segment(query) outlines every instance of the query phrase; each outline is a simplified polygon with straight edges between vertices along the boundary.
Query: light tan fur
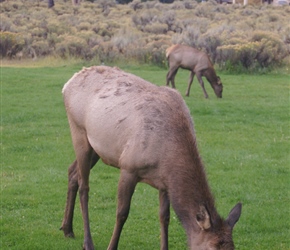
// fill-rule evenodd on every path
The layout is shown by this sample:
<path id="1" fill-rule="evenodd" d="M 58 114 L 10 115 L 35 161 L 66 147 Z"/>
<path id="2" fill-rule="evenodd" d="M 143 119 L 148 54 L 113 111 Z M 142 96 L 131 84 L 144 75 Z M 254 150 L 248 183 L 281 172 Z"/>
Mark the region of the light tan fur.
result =
<path id="1" fill-rule="evenodd" d="M 177 43 L 176 45 L 173 45 L 167 48 L 166 51 L 166 58 L 168 58 L 170 54 L 175 48 L 177 45 L 178 47 Z"/>

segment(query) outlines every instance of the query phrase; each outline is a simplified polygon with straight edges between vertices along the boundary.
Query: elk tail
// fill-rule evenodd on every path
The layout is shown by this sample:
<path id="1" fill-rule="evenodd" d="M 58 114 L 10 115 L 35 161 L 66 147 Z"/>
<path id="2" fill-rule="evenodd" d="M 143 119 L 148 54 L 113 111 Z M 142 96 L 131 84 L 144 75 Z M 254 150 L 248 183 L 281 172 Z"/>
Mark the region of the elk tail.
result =
<path id="1" fill-rule="evenodd" d="M 173 45 L 167 48 L 166 51 L 166 58 L 168 59 L 169 56 L 172 51 L 177 45 L 175 45 L 177 44 Z"/>

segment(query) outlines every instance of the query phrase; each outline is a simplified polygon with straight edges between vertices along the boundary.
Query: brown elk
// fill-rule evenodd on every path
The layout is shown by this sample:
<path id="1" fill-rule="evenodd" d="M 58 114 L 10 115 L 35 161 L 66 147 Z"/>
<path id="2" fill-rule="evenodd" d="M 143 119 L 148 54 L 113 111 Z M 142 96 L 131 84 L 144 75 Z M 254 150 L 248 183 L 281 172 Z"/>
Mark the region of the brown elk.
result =
<path id="1" fill-rule="evenodd" d="M 206 77 L 206 78 L 211 85 L 217 97 L 222 98 L 223 86 L 220 79 L 216 74 L 212 64 L 207 54 L 203 52 L 192 47 L 178 44 L 175 45 L 173 45 L 166 50 L 166 57 L 168 61 L 169 65 L 169 70 L 166 77 L 166 85 L 168 86 L 170 81 L 173 88 L 175 88 L 175 77 L 177 72 L 179 68 L 187 69 L 191 71 L 188 83 L 188 87 L 186 92 L 186 96 L 189 96 L 190 90 L 191 85 L 195 74 L 203 90 L 205 98 L 208 98 L 208 95 L 205 89 L 203 79 L 202 81 L 202 76 Z"/>
<path id="2" fill-rule="evenodd" d="M 72 224 L 76 196 L 79 188 L 80 200 L 84 225 L 84 249 L 89 250 L 94 249 L 89 223 L 88 206 L 89 176 L 91 168 L 101 159 L 107 164 L 120 169 L 120 177 L 118 187 L 118 201 L 116 215 L 116 222 L 111 240 L 108 249 L 117 249 L 121 231 L 129 213 L 131 198 L 138 182 L 143 182 L 159 189 L 161 236 L 161 249 L 168 249 L 168 229 L 171 204 L 186 231 L 189 249 L 210 250 L 218 249 L 233 250 L 232 230 L 241 213 L 241 204 L 239 203 L 233 208 L 226 220 L 222 219 L 217 212 L 214 204 L 214 200 L 207 181 L 204 167 L 198 152 L 193 125 L 189 111 L 179 92 L 167 87 L 159 87 L 131 74 L 126 73 L 117 68 L 113 68 L 105 66 L 94 66 L 83 70 L 73 76 L 64 86 L 63 93 L 76 159 L 69 168 L 68 173 L 69 178 L 66 208 L 61 228 L 65 236 L 74 237 Z"/>

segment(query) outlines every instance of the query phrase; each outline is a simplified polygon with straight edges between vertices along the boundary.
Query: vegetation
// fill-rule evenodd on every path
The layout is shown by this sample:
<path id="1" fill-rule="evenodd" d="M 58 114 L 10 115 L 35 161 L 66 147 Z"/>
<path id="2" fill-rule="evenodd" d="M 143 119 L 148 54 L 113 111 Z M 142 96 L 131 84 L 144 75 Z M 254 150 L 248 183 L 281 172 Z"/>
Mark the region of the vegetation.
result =
<path id="1" fill-rule="evenodd" d="M 165 49 L 173 43 L 182 43 L 202 49 L 210 55 L 213 62 L 219 65 L 220 69 L 252 71 L 263 71 L 290 64 L 290 26 L 289 22 L 290 6 L 254 5 L 243 6 L 239 4 L 231 5 L 218 4 L 212 0 L 205 3 L 199 3 L 193 0 L 175 1 L 170 4 L 164 4 L 157 1 L 147 1 L 135 0 L 128 4 L 117 4 L 112 0 L 83 1 L 81 5 L 72 5 L 71 1 L 63 0 L 58 0 L 53 8 L 47 8 L 47 1 L 30 1 L 17 0 L 1 2 L 0 45 L 0 56 L 12 59 L 31 58 L 35 59 L 49 55 L 59 58 L 67 58 L 76 57 L 88 61 L 93 59 L 105 63 L 121 61 L 135 61 L 141 63 L 149 63 L 162 66 L 166 65 L 165 54 Z"/>
<path id="2" fill-rule="evenodd" d="M 239 201 L 243 203 L 242 215 L 234 230 L 234 238 L 237 250 L 272 250 L 276 249 L 285 250 L 290 248 L 289 233 L 289 196 L 290 185 L 289 176 L 289 91 L 288 76 L 275 74 L 261 75 L 232 75 L 219 73 L 224 83 L 224 92 L 223 99 L 217 99 L 207 83 L 206 87 L 210 98 L 206 101 L 196 79 L 192 87 L 191 96 L 185 99 L 194 118 L 197 139 L 201 155 L 205 163 L 210 184 L 215 195 L 219 212 L 226 217 L 231 207 Z M 83 238 L 83 227 L 78 200 L 76 207 L 74 224 L 76 239 L 65 239 L 59 229 L 63 216 L 67 185 L 67 168 L 74 158 L 69 129 L 61 94 L 62 85 L 76 72 L 81 69 L 83 65 L 70 66 L 64 64 L 53 67 L 29 68 L 1 67 L 1 187 L 0 248 L 12 250 L 49 249 L 81 249 Z M 90 210 L 92 235 L 97 249 L 106 249 L 111 236 L 115 219 L 116 197 L 118 170 L 107 166 L 100 161 L 91 173 Z M 159 249 L 158 192 L 146 184 L 138 184 L 133 198 L 131 212 L 121 238 L 120 249 Z M 131 67 L 122 68 L 156 84 L 165 85 L 166 70 L 151 66 Z M 172 211 L 170 229 L 170 249 L 186 249 L 185 233 Z M 181 70 L 176 78 L 177 86 L 181 93 L 185 93 L 188 72 Z"/>

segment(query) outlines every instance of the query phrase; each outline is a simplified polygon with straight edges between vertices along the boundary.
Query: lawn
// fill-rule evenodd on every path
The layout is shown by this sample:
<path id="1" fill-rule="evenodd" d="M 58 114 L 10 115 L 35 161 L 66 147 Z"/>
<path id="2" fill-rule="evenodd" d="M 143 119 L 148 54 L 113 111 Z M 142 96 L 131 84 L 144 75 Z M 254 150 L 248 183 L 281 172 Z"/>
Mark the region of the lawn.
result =
<path id="1" fill-rule="evenodd" d="M 216 198 L 216 205 L 221 215 L 226 217 L 233 206 L 239 201 L 243 203 L 242 215 L 234 230 L 234 238 L 236 249 L 244 250 L 253 249 L 290 249 L 290 232 L 289 209 L 290 205 L 289 142 L 289 92 L 290 80 L 289 75 L 278 74 L 258 75 L 240 75 L 220 74 L 224 86 L 223 99 L 217 99 L 206 81 L 206 86 L 210 99 L 204 99 L 202 91 L 195 78 L 189 98 L 184 96 L 188 75 L 187 71 L 181 70 L 176 76 L 176 85 L 187 102 L 194 120 L 199 149 L 207 170 L 209 182 Z M 0 249 L 81 249 L 83 238 L 83 228 L 79 203 L 77 199 L 74 224 L 76 239 L 66 239 L 59 230 L 64 210 L 67 185 L 67 168 L 74 158 L 69 129 L 63 104 L 61 92 L 62 86 L 74 73 L 83 67 L 79 65 L 69 66 L 62 65 L 55 67 L 1 67 L 1 73 L 1 232 Z M 119 247 L 126 250 L 135 249 L 146 250 L 159 249 L 158 191 L 145 184 L 139 184 L 134 194 L 129 218 L 124 228 Z M 92 235 L 96 249 L 106 249 L 114 226 L 118 175 L 118 170 L 107 166 L 99 162 L 92 172 L 90 180 L 90 214 Z M 123 66 L 119 67 L 159 85 L 165 85 L 166 70 L 151 66 Z M 170 229 L 170 249 L 186 249 L 185 232 L 172 211 Z"/>

